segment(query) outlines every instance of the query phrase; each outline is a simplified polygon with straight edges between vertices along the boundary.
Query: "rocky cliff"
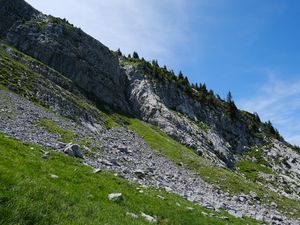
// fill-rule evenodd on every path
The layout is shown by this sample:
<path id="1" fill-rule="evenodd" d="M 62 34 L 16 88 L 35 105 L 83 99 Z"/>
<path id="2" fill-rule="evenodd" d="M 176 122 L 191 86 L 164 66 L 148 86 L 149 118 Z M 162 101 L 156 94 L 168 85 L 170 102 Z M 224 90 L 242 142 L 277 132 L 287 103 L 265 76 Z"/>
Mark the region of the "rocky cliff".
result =
<path id="1" fill-rule="evenodd" d="M 118 171 L 117 175 L 140 184 L 163 188 L 216 211 L 224 210 L 237 217 L 246 216 L 272 223 L 297 224 L 300 214 L 299 210 L 300 204 L 300 160 L 298 149 L 286 143 L 270 123 L 261 123 L 259 116 L 237 109 L 233 101 L 225 101 L 203 87 L 199 88 L 189 83 L 187 79 L 179 76 L 154 62 L 149 62 L 143 59 L 126 57 L 119 52 L 113 52 L 99 42 L 65 20 L 42 14 L 22 0 L 0 0 L 0 74 L 1 118 L 0 130 L 25 142 L 35 143 L 61 151 L 61 147 L 71 141 L 82 145 L 85 163 L 99 169 Z"/>
<path id="2" fill-rule="evenodd" d="M 1 1 L 0 10 L 6 12 L 2 14 L 4 17 L 2 21 L 7 21 L 7 16 L 12 15 L 8 23 L 1 23 L 1 36 L 6 42 L 37 59 L 49 66 L 64 74 L 75 82 L 80 87 L 88 93 L 104 103 L 109 105 L 114 108 L 128 113 L 128 107 L 125 98 L 125 76 L 121 73 L 117 58 L 111 53 L 109 49 L 93 38 L 86 34 L 80 29 L 74 27 L 65 20 L 60 19 L 45 15 L 33 9 L 23 1 L 7 1 Z"/>
<path id="3" fill-rule="evenodd" d="M 4 17 L 9 17 L 8 23 L 1 23 L 2 38 L 9 44 L 60 72 L 76 83 L 92 99 L 107 109 L 112 111 L 116 110 L 129 115 L 133 115 L 155 125 L 182 143 L 194 149 L 199 153 L 232 167 L 234 160 L 234 154 L 246 150 L 253 145 L 262 142 L 262 138 L 258 138 L 254 134 L 262 125 L 258 123 L 256 131 L 253 132 L 252 115 L 239 113 L 235 119 L 231 119 L 222 104 L 211 104 L 189 96 L 174 82 L 151 82 L 151 76 L 144 76 L 147 72 L 135 66 L 119 64 L 119 59 L 106 47 L 99 42 L 72 25 L 65 20 L 42 14 L 28 5 L 23 1 L 12 2 L 3 0 L 0 8 L 3 12 Z"/>

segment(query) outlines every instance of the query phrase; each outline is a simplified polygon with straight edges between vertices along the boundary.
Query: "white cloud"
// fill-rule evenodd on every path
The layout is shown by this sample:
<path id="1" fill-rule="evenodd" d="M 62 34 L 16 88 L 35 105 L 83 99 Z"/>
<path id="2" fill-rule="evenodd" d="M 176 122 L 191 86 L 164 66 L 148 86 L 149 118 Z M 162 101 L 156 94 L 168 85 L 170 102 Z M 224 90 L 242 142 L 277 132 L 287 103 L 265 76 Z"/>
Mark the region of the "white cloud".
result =
<path id="1" fill-rule="evenodd" d="M 176 53 L 172 53 L 172 47 L 184 42 L 184 31 L 185 16 L 184 12 L 185 4 L 185 0 L 155 0 L 151 1 L 145 0 L 111 0 L 107 1 L 89 0 L 79 0 L 75 1 L 71 0 L 53 0 L 49 1 L 31 0 L 26 1 L 31 4 L 40 11 L 59 17 L 66 18 L 75 25 L 80 27 L 89 34 L 93 36 L 112 49 L 115 50 L 120 47 L 124 54 L 132 53 L 135 50 L 143 56 L 149 59 L 157 58 L 165 63 Z"/>
<path id="2" fill-rule="evenodd" d="M 243 99 L 237 103 L 242 108 L 250 112 L 257 112 L 261 117 L 264 121 L 269 120 L 273 121 L 274 126 L 278 128 L 286 140 L 294 144 L 300 145 L 300 122 L 299 118 L 300 114 L 300 80 L 296 80 L 289 82 L 278 79 L 278 75 L 272 71 L 268 71 L 268 79 L 267 83 L 260 87 L 256 96 L 250 99 Z"/>

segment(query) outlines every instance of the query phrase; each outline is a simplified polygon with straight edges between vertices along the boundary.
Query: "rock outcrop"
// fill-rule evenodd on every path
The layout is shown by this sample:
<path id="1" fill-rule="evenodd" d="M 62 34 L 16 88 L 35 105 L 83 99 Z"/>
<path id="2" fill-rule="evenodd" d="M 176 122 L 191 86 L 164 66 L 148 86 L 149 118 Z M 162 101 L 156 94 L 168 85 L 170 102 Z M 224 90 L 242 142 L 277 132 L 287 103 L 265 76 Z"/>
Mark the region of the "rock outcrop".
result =
<path id="1" fill-rule="evenodd" d="M 21 21 L 30 20 L 34 15 L 38 14 L 38 11 L 36 10 L 24 1 L 22 0 L 0 0 L 0 19 L 1 23 L 0 28 L 0 39 L 4 39 L 8 31 L 17 21 Z"/>
<path id="2" fill-rule="evenodd" d="M 112 54 L 108 48 L 78 28 L 74 27 L 65 20 L 60 19 L 45 15 L 35 10 L 22 0 L 14 1 L 5 0 L 0 3 L 0 15 L 3 16 L 0 23 L 0 35 L 6 42 L 60 72 L 72 80 L 96 101 L 102 104 L 106 104 L 115 109 L 128 113 L 129 111 L 125 97 L 125 76 L 121 71 L 119 66 L 117 57 Z M 8 16 L 8 22 L 2 22 L 7 21 Z"/>
<path id="3" fill-rule="evenodd" d="M 249 131 L 248 124 L 238 119 L 232 120 L 220 106 L 207 105 L 186 95 L 183 91 L 179 89 L 176 83 L 153 82 L 145 76 L 142 71 L 133 66 L 120 66 L 118 59 L 107 47 L 63 19 L 47 16 L 34 9 L 23 1 L 19 0 L 13 4 L 9 1 L 4 1 L 0 6 L 0 11 L 6 12 L 2 14 L 8 17 L 10 22 L 0 22 L 1 37 L 9 44 L 56 70 L 74 82 L 90 100 L 110 111 L 120 111 L 128 115 L 134 116 L 157 126 L 172 137 L 195 150 L 200 154 L 220 164 L 233 165 L 235 153 L 241 152 L 260 141 Z"/>

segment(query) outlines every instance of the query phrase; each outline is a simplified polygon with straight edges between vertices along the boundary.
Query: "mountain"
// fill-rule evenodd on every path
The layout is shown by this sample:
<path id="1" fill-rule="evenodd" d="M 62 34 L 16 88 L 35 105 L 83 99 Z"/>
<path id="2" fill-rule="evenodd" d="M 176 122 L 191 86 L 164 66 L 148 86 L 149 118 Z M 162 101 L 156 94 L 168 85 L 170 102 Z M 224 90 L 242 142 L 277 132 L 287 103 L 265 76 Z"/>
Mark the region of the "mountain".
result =
<path id="1" fill-rule="evenodd" d="M 108 178 L 101 171 L 115 171 L 119 179 L 141 184 L 145 188 L 161 188 L 168 192 L 179 195 L 188 200 L 191 209 L 178 213 L 185 219 L 178 220 L 173 213 L 148 210 L 158 224 L 193 224 L 186 217 L 199 205 L 215 212 L 207 212 L 201 208 L 196 210 L 200 215 L 194 217 L 212 224 L 225 223 L 254 223 L 250 218 L 268 223 L 287 224 L 299 224 L 300 214 L 300 163 L 299 148 L 286 143 L 270 122 L 263 123 L 257 115 L 238 109 L 229 95 L 226 101 L 206 89 L 205 85 L 190 84 L 187 78 L 181 74 L 177 76 L 165 67 L 160 67 L 156 61 L 149 62 L 135 54 L 131 57 L 124 56 L 120 51 L 114 52 L 66 20 L 43 14 L 22 0 L 0 0 L 0 93 L 1 117 L 0 130 L 3 134 L 0 143 L 8 147 L 1 161 L 8 160 L 5 155 L 17 154 L 11 147 L 18 144 L 25 151 L 22 143 L 31 143 L 82 158 L 81 162 L 94 168 L 97 173 L 88 175 Z M 0 198 L 0 202 L 4 204 L 0 211 L 0 221 L 6 224 L 23 223 L 24 218 L 20 216 L 19 221 L 7 222 L 19 208 L 15 207 L 11 214 L 4 210 L 9 204 L 13 206 L 11 195 L 5 194 Z M 44 149 L 43 158 L 51 164 L 54 159 L 62 156 L 51 152 L 49 156 Z M 17 177 L 5 184 L 22 182 L 28 186 L 22 177 Z M 47 223 L 43 218 L 37 216 L 34 223 Z M 11 166 L 8 162 L 2 169 L 11 172 Z M 6 135 L 17 138 L 21 143 L 11 138 L 8 142 Z M 123 224 L 136 224 L 132 219 Z M 9 180 L 6 176 L 0 173 L 2 180 Z M 55 190 L 63 191 L 62 187 L 58 185 Z M 138 216 L 139 224 L 145 221 Z M 25 163 L 30 154 L 22 159 Z M 121 215 L 126 215 L 124 206 Z M 82 224 L 79 218 L 75 224 Z M 131 197 L 128 193 L 123 199 Z M 67 219 L 60 222 L 66 224 Z M 30 169 L 29 165 L 24 170 Z M 79 197 L 80 193 L 73 197 Z M 116 208 L 110 208 L 115 212 Z"/>

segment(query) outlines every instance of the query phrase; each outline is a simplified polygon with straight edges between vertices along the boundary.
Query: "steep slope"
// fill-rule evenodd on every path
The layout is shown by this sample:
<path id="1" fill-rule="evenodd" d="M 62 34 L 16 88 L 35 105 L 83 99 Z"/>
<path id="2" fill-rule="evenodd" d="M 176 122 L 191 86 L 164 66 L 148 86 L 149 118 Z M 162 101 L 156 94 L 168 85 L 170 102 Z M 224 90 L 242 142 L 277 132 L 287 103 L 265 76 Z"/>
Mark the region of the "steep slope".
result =
<path id="1" fill-rule="evenodd" d="M 1 0 L 0 3 L 0 19 L 1 23 L 0 30 L 0 38 L 3 38 L 6 34 L 9 28 L 14 25 L 17 21 L 24 20 L 30 20 L 33 16 L 38 14 L 38 11 L 36 10 L 24 1 L 22 0 L 12 0 L 14 1 L 8 0 Z"/>
<path id="2" fill-rule="evenodd" d="M 183 85 L 178 77 L 173 77 L 172 73 L 163 68 L 140 59 L 134 59 L 120 56 L 120 61 L 127 75 L 128 81 L 128 97 L 134 113 L 141 119 L 157 126 L 162 130 L 180 142 L 194 149 L 201 155 L 222 164 L 222 160 L 228 166 L 233 166 L 235 159 L 235 155 L 247 151 L 254 145 L 259 144 L 268 143 L 267 137 L 282 139 L 273 128 L 261 122 L 258 116 L 239 110 L 233 105 L 215 97 L 215 95 L 201 90 L 199 91 L 187 84 Z"/>
<path id="3" fill-rule="evenodd" d="M 153 82 L 153 71 L 164 73 L 163 69 L 141 60 L 137 61 L 130 65 L 121 62 L 131 62 L 122 56 L 120 65 L 118 61 L 118 57 L 111 53 L 107 47 L 64 20 L 42 14 L 32 8 L 22 1 L 18 1 L 13 4 L 7 0 L 1 0 L 1 11 L 5 11 L 4 15 L 9 17 L 10 23 L 0 23 L 2 32 L 1 36 L 6 42 L 60 72 L 66 76 L 82 89 L 91 98 L 99 103 L 108 110 L 122 112 L 128 115 L 132 115 L 158 126 L 162 130 L 184 144 L 191 147 L 199 153 L 219 164 L 226 165 L 232 167 L 235 160 L 235 154 L 245 151 L 254 145 L 263 142 L 264 134 L 268 135 L 273 128 L 264 126 L 257 117 L 248 113 L 239 111 L 233 106 L 218 99 L 212 93 L 204 94 L 212 99 L 208 101 L 187 95 L 188 90 L 192 95 L 195 90 L 178 85 L 174 80 Z M 16 17 L 9 15 L 19 15 Z"/>
<path id="4" fill-rule="evenodd" d="M 60 151 L 70 142 L 78 143 L 82 148 L 85 163 L 98 169 L 115 171 L 116 175 L 137 183 L 163 189 L 179 195 L 217 212 L 224 210 L 237 217 L 246 216 L 270 223 L 289 224 L 299 224 L 300 212 L 300 156 L 296 149 L 285 142 L 271 124 L 261 122 L 258 116 L 237 109 L 232 101 L 227 102 L 217 97 L 210 91 L 190 85 L 186 79 L 176 76 L 165 68 L 158 66 L 157 62 L 150 63 L 142 59 L 125 57 L 118 53 L 111 52 L 99 42 L 64 20 L 41 14 L 23 1 L 0 0 L 0 11 L 7 20 L 0 20 L 1 39 L 0 46 L 0 90 L 0 131 L 26 142 L 34 143 Z M 163 221 L 168 224 L 176 224 L 172 218 L 169 222 Z"/>
<path id="5" fill-rule="evenodd" d="M 3 15 L 18 15 L 17 17 L 13 17 L 9 23 L 5 23 L 6 17 L 1 20 L 0 28 L 2 32 L 0 37 L 19 49 L 44 63 L 62 73 L 72 80 L 79 86 L 105 104 L 109 104 L 110 106 L 128 113 L 128 108 L 124 96 L 125 77 L 121 72 L 119 67 L 117 58 L 103 45 L 98 41 L 86 34 L 80 29 L 74 27 L 64 20 L 44 15 L 34 10 L 23 1 L 19 1 L 1 0 L 0 11 L 4 11 Z"/>

